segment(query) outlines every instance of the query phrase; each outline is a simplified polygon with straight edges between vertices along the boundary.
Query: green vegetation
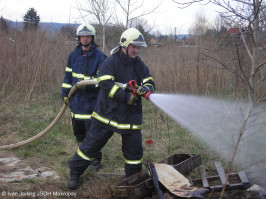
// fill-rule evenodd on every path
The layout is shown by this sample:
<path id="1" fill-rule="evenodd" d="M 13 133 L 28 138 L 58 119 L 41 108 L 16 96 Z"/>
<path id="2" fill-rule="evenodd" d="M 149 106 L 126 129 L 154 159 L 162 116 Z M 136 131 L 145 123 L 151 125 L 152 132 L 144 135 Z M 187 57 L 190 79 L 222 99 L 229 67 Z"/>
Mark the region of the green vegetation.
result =
<path id="1" fill-rule="evenodd" d="M 216 154 L 210 150 L 187 131 L 174 122 L 167 116 L 159 110 L 150 102 L 144 102 L 144 126 L 143 133 L 144 161 L 156 162 L 170 155 L 177 153 L 195 153 L 201 155 L 202 161 L 207 168 L 212 168 L 212 161 L 218 158 Z M 66 184 L 68 175 L 67 160 L 71 158 L 75 152 L 77 147 L 72 131 L 70 119 L 69 109 L 61 120 L 51 131 L 41 138 L 25 146 L 10 150 L 21 159 L 37 158 L 44 165 L 57 172 L 61 179 L 53 181 L 48 181 L 24 180 L 19 183 L 28 185 L 31 191 L 35 191 L 38 185 L 55 185 L 54 189 L 67 191 Z M 25 105 L 24 103 L 10 103 L 2 105 L 0 117 L 2 126 L 1 136 L 0 145 L 15 143 L 30 138 L 46 128 L 56 115 L 62 105 L 59 99 L 55 100 L 43 99 L 43 102 L 33 101 Z M 100 174 L 87 170 L 82 177 L 82 186 L 77 191 L 79 196 L 93 198 L 110 198 L 110 187 L 120 180 L 118 176 L 114 176 L 100 175 L 107 173 L 123 174 L 124 163 L 121 148 L 121 139 L 120 135 L 115 133 L 103 150 L 103 167 L 99 172 Z M 153 140 L 153 144 L 146 144 L 145 141 L 149 139 Z M 0 189 L 6 189 L 6 186 L 1 186 Z M 48 191 L 44 186 L 43 190 Z M 194 177 L 198 174 L 194 172 Z"/>
<path id="2" fill-rule="evenodd" d="M 60 96 L 61 84 L 63 79 L 66 61 L 69 54 L 75 47 L 75 43 L 64 44 L 64 40 L 69 40 L 68 30 L 52 34 L 38 29 L 34 31 L 27 31 L 9 30 L 9 33 L 3 29 L 0 33 L 0 53 L 1 57 L 0 62 L 0 100 L 1 104 L 0 123 L 0 145 L 12 144 L 29 138 L 37 134 L 49 125 L 59 111 L 62 104 Z M 197 46 L 183 47 L 170 37 L 159 41 L 160 45 L 151 46 L 141 51 L 141 57 L 149 67 L 154 78 L 157 93 L 172 93 L 220 96 L 230 99 L 235 98 L 246 99 L 248 90 L 243 80 L 233 75 L 229 71 L 219 68 L 222 66 L 199 54 L 204 49 L 213 49 L 208 40 L 212 40 L 212 45 L 216 44 L 215 48 L 222 50 L 218 43 L 219 38 L 209 38 L 205 35 Z M 30 144 L 10 151 L 22 159 L 36 159 L 39 165 L 48 167 L 57 172 L 61 179 L 45 181 L 27 180 L 20 182 L 0 185 L 0 191 L 14 190 L 23 191 L 28 187 L 28 191 L 38 191 L 67 190 L 66 184 L 68 175 L 67 160 L 72 157 L 78 147 L 73 136 L 69 109 L 56 126 L 42 138 Z M 204 144 L 162 112 L 150 102 L 144 101 L 144 125 L 143 134 L 144 160 L 155 162 L 175 153 L 193 153 L 200 154 L 205 167 L 210 170 L 214 168 L 213 160 L 223 160 Z M 122 157 L 120 135 L 115 133 L 103 150 L 103 169 L 98 173 L 87 171 L 82 177 L 82 186 L 77 190 L 78 198 L 111 198 L 110 187 L 120 180 L 118 176 L 107 176 L 102 173 L 114 173 L 123 174 L 124 163 Z M 243 58 L 248 57 L 242 45 L 237 47 L 242 51 L 238 61 L 234 56 L 235 51 L 213 51 L 222 60 L 228 61 L 228 65 L 237 66 L 239 60 L 245 61 L 244 71 L 248 71 L 250 63 Z M 123 27 L 119 26 L 109 26 L 106 37 L 107 52 L 117 44 Z M 265 94 L 266 84 L 261 84 L 257 89 L 258 96 Z M 153 140 L 153 144 L 144 143 L 149 139 Z M 264 72 L 261 68 L 260 76 L 263 77 Z M 1 26 L 6 27 L 2 19 Z M 102 37 L 99 33 L 97 41 Z M 192 176 L 198 176 L 195 171 Z M 12 34 L 12 41 L 9 39 Z M 239 70 L 236 66 L 235 71 Z"/>

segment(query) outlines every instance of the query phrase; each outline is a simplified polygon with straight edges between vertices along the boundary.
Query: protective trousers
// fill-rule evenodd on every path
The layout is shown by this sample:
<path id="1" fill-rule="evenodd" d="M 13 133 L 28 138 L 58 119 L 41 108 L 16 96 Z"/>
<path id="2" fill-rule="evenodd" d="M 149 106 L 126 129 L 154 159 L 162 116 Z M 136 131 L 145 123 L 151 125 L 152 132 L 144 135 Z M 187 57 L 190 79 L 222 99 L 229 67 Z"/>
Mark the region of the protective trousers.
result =
<path id="1" fill-rule="evenodd" d="M 86 132 L 90 129 L 91 121 L 92 120 L 78 120 L 74 118 L 72 118 L 72 125 L 74 134 L 76 138 L 77 142 L 82 142 L 84 139 L 86 135 Z"/>
<path id="2" fill-rule="evenodd" d="M 89 132 L 87 132 L 86 137 L 73 157 L 69 162 L 69 166 L 71 173 L 78 175 L 82 175 L 92 161 L 98 156 L 101 150 L 112 136 L 114 132 L 99 125 L 93 122 L 92 123 Z M 142 164 L 143 152 L 141 130 L 133 131 L 128 134 L 121 134 L 122 138 L 122 150 L 125 162 L 125 171 L 127 177 L 131 175 L 142 170 Z"/>

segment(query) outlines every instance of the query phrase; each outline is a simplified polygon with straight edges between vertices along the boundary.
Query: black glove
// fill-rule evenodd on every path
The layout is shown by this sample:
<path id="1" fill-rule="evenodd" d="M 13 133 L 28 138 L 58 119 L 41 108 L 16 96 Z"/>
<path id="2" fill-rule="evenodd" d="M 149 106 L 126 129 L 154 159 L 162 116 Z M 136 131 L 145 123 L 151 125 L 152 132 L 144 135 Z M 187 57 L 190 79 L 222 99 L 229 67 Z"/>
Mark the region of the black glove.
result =
<path id="1" fill-rule="evenodd" d="M 135 96 L 131 93 L 127 93 L 126 99 L 126 103 L 129 105 L 134 105 L 138 98 L 136 97 L 138 96 Z"/>
<path id="2" fill-rule="evenodd" d="M 143 85 L 141 86 L 139 86 L 137 92 L 138 95 L 143 96 L 147 93 L 150 92 L 149 88 L 147 86 Z"/>

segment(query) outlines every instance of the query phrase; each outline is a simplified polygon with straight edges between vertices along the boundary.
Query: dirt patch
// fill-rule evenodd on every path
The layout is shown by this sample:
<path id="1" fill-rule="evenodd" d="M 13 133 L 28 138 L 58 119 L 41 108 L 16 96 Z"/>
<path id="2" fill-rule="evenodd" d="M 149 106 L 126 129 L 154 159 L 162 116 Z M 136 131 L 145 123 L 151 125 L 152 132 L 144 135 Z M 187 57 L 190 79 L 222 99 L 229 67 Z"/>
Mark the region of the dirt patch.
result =
<path id="1" fill-rule="evenodd" d="M 41 162 L 38 158 L 34 158 L 20 159 L 15 156 L 11 153 L 10 152 L 0 151 L 0 181 L 3 182 L 11 182 L 20 181 L 24 179 L 34 178 L 35 179 L 58 179 L 59 177 L 56 172 L 55 172 L 44 166 L 42 165 L 45 164 Z"/>

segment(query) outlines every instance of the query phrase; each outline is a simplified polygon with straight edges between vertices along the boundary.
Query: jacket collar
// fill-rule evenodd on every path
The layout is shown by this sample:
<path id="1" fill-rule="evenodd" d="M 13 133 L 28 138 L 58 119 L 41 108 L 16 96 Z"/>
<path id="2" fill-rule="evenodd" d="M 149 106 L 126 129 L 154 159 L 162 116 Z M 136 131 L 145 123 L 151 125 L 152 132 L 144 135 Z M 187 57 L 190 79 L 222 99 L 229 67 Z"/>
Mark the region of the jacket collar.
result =
<path id="1" fill-rule="evenodd" d="M 88 56 L 92 55 L 97 47 L 98 47 L 97 44 L 93 43 L 92 42 L 90 49 L 88 50 L 86 54 L 88 55 L 86 56 Z M 82 47 L 80 44 L 75 48 L 80 52 L 81 56 L 83 54 Z"/>
<path id="2" fill-rule="evenodd" d="M 122 50 L 120 47 L 119 53 L 118 51 L 119 56 L 121 59 L 123 64 L 127 65 L 136 64 L 140 59 L 140 57 L 138 56 L 134 57 L 136 58 L 131 58 L 126 55 Z"/>

